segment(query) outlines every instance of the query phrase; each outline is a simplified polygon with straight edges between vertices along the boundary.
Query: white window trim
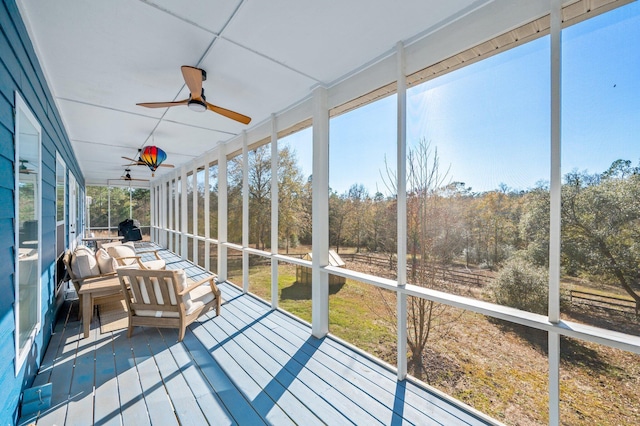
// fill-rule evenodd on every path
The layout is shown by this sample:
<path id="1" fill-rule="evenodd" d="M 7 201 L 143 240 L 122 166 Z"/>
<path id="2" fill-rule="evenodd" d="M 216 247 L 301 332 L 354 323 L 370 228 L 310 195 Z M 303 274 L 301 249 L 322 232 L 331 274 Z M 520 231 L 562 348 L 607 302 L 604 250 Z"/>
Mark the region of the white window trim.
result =
<path id="1" fill-rule="evenodd" d="M 65 202 L 67 196 L 67 181 L 66 172 L 67 168 L 66 163 L 60 154 L 56 150 L 56 227 L 62 224 L 66 224 L 67 206 Z M 60 165 L 63 167 L 63 180 L 64 178 L 63 187 L 64 191 L 63 198 L 63 207 L 64 211 L 62 220 L 57 220 L 57 206 L 58 208 L 57 187 L 58 184 L 57 179 L 57 166 Z"/>
<path id="2" fill-rule="evenodd" d="M 14 363 L 16 378 L 22 368 L 24 363 L 30 352 L 36 337 L 40 331 L 42 323 L 41 313 L 42 309 L 42 294 L 41 274 L 42 250 L 41 243 L 38 244 L 37 278 L 37 313 L 36 325 L 25 343 L 24 349 L 20 352 L 19 323 L 20 306 L 19 301 L 19 250 L 17 250 L 19 243 L 19 202 L 16 198 L 14 216 L 15 248 L 15 257 L 14 290 L 15 298 L 14 302 L 15 326 L 14 338 L 16 358 Z M 19 164 L 19 147 L 20 111 L 24 114 L 38 132 L 38 142 L 39 170 L 37 181 L 37 190 L 35 196 L 37 201 L 38 235 L 38 240 L 41 241 L 42 229 L 42 198 L 41 194 L 42 180 L 42 129 L 37 119 L 19 93 L 15 91 L 15 131 L 14 135 L 15 153 L 15 165 Z M 15 166 L 15 198 L 19 193 L 19 167 Z"/>

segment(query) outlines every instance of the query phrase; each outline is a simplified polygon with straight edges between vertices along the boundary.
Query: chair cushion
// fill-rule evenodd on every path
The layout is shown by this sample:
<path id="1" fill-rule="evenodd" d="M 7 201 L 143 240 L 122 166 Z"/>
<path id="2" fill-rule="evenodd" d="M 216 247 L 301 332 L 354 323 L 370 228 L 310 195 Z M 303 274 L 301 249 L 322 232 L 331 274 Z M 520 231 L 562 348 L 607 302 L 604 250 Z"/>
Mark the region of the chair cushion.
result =
<path id="1" fill-rule="evenodd" d="M 136 256 L 135 248 L 131 245 L 125 244 L 115 244 L 117 245 L 108 246 L 107 251 L 110 256 L 115 258 L 122 257 L 129 257 Z M 130 259 L 124 259 L 122 262 L 126 265 L 130 265 L 137 261 L 132 258 Z"/>
<path id="2" fill-rule="evenodd" d="M 100 247 L 106 250 L 108 250 L 109 247 L 112 247 L 118 245 L 120 245 L 124 244 L 120 241 L 117 241 L 113 242 L 101 243 Z"/>
<path id="3" fill-rule="evenodd" d="M 147 269 L 157 269 L 155 270 L 163 269 L 166 267 L 166 263 L 164 259 L 160 259 L 158 260 L 154 260 L 144 261 L 143 264 Z"/>
<path id="4" fill-rule="evenodd" d="M 178 318 L 180 313 L 171 311 L 163 311 L 143 310 L 139 309 L 134 313 L 139 316 L 163 317 Z M 159 283 L 157 278 L 151 278 L 152 283 L 155 296 L 159 304 L 163 304 L 165 303 L 161 292 Z M 141 290 L 142 297 L 144 303 L 150 303 L 150 299 L 145 287 L 143 284 L 144 280 L 140 277 L 137 277 Z M 177 305 L 177 300 L 173 285 L 171 285 L 170 280 L 167 279 L 168 289 L 171 305 Z M 182 279 L 180 275 L 185 275 L 183 270 L 179 270 L 178 273 L 179 277 L 178 282 L 179 291 L 185 288 L 179 286 Z"/>
<path id="5" fill-rule="evenodd" d="M 114 272 L 117 267 L 117 263 L 115 259 L 109 255 L 105 249 L 101 248 L 96 252 L 96 259 L 99 269 L 102 274 L 110 273 Z"/>
<path id="6" fill-rule="evenodd" d="M 186 314 L 188 315 L 192 313 L 206 304 L 214 300 L 214 295 L 211 290 L 211 286 L 207 283 L 200 286 L 191 291 L 189 294 L 184 296 L 185 304 L 187 306 L 187 298 L 190 298 L 188 306 L 190 306 L 186 310 Z"/>
<path id="7" fill-rule="evenodd" d="M 79 245 L 75 248 L 74 252 L 84 251 L 93 256 L 95 256 L 94 250 L 85 245 Z"/>
<path id="8" fill-rule="evenodd" d="M 84 278 L 97 275 L 100 275 L 100 270 L 93 251 L 84 246 L 78 246 L 71 257 L 71 268 L 74 275 L 78 278 Z"/>
<path id="9" fill-rule="evenodd" d="M 182 297 L 185 305 L 185 309 L 187 316 L 206 304 L 212 301 L 214 298 L 210 285 L 204 284 Z M 134 314 L 141 316 L 179 318 L 179 312 L 165 311 L 143 310 L 138 309 Z M 183 291 L 189 284 L 184 270 L 177 270 L 178 279 L 177 286 L 179 291 Z M 152 278 L 151 280 L 158 303 L 164 303 L 157 278 Z M 171 305 L 177 305 L 176 295 L 172 285 L 169 285 L 169 295 Z M 141 291 L 144 303 L 150 303 L 150 298 L 146 291 L 145 287 L 141 285 Z M 143 279 L 138 277 L 140 284 L 142 284 Z"/>

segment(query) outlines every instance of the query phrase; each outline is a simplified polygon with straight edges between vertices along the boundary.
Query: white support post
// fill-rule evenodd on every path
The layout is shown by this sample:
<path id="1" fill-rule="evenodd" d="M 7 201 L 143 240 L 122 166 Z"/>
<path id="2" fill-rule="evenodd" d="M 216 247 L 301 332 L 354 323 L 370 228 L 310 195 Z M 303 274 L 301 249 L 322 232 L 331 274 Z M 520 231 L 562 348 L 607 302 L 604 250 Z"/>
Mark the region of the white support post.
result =
<path id="1" fill-rule="evenodd" d="M 149 230 L 150 234 L 150 238 L 152 242 L 155 242 L 154 225 L 155 227 L 155 187 L 150 185 L 150 224 L 149 222 L 150 228 Z M 111 231 L 108 226 L 108 233 L 111 234 Z M 110 190 L 108 186 L 108 194 Z M 108 197 L 109 199 L 109 194 Z"/>
<path id="2" fill-rule="evenodd" d="M 314 337 L 319 338 L 323 337 L 329 332 L 329 303 L 328 299 L 329 277 L 327 273 L 320 269 L 328 265 L 329 249 L 329 146 L 329 114 L 326 87 L 316 87 L 313 91 L 313 159 L 312 174 L 313 178 L 312 185 L 312 333 Z"/>
<path id="3" fill-rule="evenodd" d="M 198 234 L 198 209 L 197 180 L 198 168 L 197 164 L 195 164 L 192 173 L 192 219 L 193 227 L 192 231 L 193 235 L 192 242 L 192 247 L 193 259 L 190 260 L 195 264 L 199 265 L 198 248 L 198 240 L 195 238 Z"/>
<path id="4" fill-rule="evenodd" d="M 162 204 L 162 186 L 159 182 L 156 188 L 157 192 L 157 208 L 156 221 L 158 229 L 158 242 L 161 246 L 163 242 L 162 221 L 162 212 L 161 208 Z"/>
<path id="5" fill-rule="evenodd" d="M 278 254 L 278 238 L 279 234 L 278 211 L 279 200 L 278 171 L 279 164 L 278 151 L 277 119 L 275 114 L 271 114 L 271 122 L 272 126 L 271 137 L 271 254 Z M 271 305 L 272 309 L 278 309 L 278 260 L 272 257 L 271 262 Z"/>
<path id="6" fill-rule="evenodd" d="M 210 272 L 210 200 L 210 157 L 208 154 L 205 158 L 204 171 L 204 192 L 203 190 L 204 202 L 203 212 L 204 218 L 204 235 L 205 239 L 204 250 L 204 269 Z"/>
<path id="7" fill-rule="evenodd" d="M 561 0 L 551 0 L 551 95 L 551 148 L 550 181 L 550 237 L 549 260 L 549 321 L 555 323 L 559 322 L 560 262 L 561 228 L 561 129 L 560 123 L 561 119 L 561 31 Z"/>
<path id="8" fill-rule="evenodd" d="M 159 196 L 158 201 L 159 229 L 162 229 L 162 231 L 158 233 L 158 238 L 162 247 L 167 247 L 167 243 L 170 237 L 171 237 L 171 233 L 166 230 L 169 228 L 169 195 L 167 191 L 167 186 L 166 182 L 162 182 L 159 186 L 160 198 Z"/>
<path id="9" fill-rule="evenodd" d="M 157 216 L 158 230 L 158 240 L 161 245 L 165 247 L 167 236 L 165 228 L 165 211 L 163 207 L 166 200 L 165 188 L 161 182 L 157 188 L 158 192 L 158 196 L 157 200 L 158 202 L 157 206 L 158 210 Z"/>
<path id="10" fill-rule="evenodd" d="M 228 215 L 227 196 L 227 170 L 226 147 L 224 144 L 219 144 L 218 147 L 218 242 L 218 282 L 226 281 L 227 277 L 227 248 L 225 244 L 227 241 L 227 219 Z"/>
<path id="11" fill-rule="evenodd" d="M 398 243 L 397 250 L 397 281 L 399 286 L 405 286 L 407 282 L 406 273 L 407 258 L 406 251 L 407 247 L 406 180 L 406 86 L 405 58 L 403 42 L 397 42 L 397 184 L 397 239 Z M 398 292 L 397 297 L 397 374 L 398 380 L 405 380 L 407 373 L 407 294 Z"/>
<path id="12" fill-rule="evenodd" d="M 160 204 L 158 187 L 156 185 L 153 192 L 154 196 L 153 202 L 154 212 L 153 216 L 154 218 L 154 224 L 155 226 L 153 230 L 153 235 L 152 240 L 160 245 L 159 221 L 159 206 Z"/>
<path id="13" fill-rule="evenodd" d="M 560 319 L 560 266 L 561 244 L 561 42 L 562 20 L 562 0 L 550 0 L 550 16 L 551 70 L 551 143 L 550 198 L 550 231 L 549 254 L 549 301 L 548 314 L 550 323 L 558 323 Z M 549 425 L 559 425 L 560 377 L 560 339 L 557 333 L 549 332 L 548 338 L 549 342 Z"/>
<path id="14" fill-rule="evenodd" d="M 175 195 L 175 189 L 174 182 L 170 177 L 167 181 L 167 193 L 166 204 L 168 211 L 168 217 L 167 230 L 174 230 L 174 210 L 172 202 L 173 198 Z M 175 236 L 173 232 L 168 232 L 167 248 L 172 251 L 174 251 L 173 246 L 173 242 Z"/>
<path id="15" fill-rule="evenodd" d="M 174 172 L 174 196 L 173 200 L 174 204 L 174 214 L 175 216 L 172 230 L 179 231 L 181 222 L 180 218 L 179 199 L 179 194 L 180 188 L 179 177 L 178 172 Z M 174 233 L 174 252 L 179 255 L 181 251 L 180 243 L 182 236 L 177 233 Z"/>
<path id="16" fill-rule="evenodd" d="M 111 228 L 111 186 L 109 186 L 108 189 L 108 231 L 110 235 L 112 233 Z"/>
<path id="17" fill-rule="evenodd" d="M 187 170 L 185 166 L 181 170 L 181 225 L 180 229 L 181 233 L 181 259 L 184 260 L 188 259 L 188 239 L 186 236 L 188 232 L 188 198 L 187 194 L 188 190 L 187 179 Z"/>
<path id="18" fill-rule="evenodd" d="M 246 293 L 249 291 L 249 253 L 243 249 L 249 248 L 249 178 L 248 141 L 246 131 L 243 130 L 242 135 L 242 169 L 243 181 L 242 194 L 243 198 L 242 207 L 242 244 L 243 250 L 242 254 L 243 280 L 243 292 Z"/>

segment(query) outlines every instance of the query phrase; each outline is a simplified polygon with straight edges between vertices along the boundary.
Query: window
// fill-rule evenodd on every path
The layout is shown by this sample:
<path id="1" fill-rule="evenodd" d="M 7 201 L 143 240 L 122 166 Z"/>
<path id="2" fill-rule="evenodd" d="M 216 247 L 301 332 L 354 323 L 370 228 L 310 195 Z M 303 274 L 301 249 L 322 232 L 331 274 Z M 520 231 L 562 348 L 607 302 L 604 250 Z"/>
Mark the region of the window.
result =
<path id="1" fill-rule="evenodd" d="M 66 187 L 65 189 L 66 181 L 66 166 L 64 161 L 60 155 L 56 152 L 56 254 L 59 255 L 63 253 L 66 247 L 65 234 L 65 225 L 66 207 L 65 203 Z"/>
<path id="2" fill-rule="evenodd" d="M 66 166 L 63 160 L 57 152 L 56 157 L 56 221 L 57 225 L 64 225 L 66 209 L 65 202 L 65 184 Z"/>
<path id="3" fill-rule="evenodd" d="M 15 301 L 14 309 L 16 325 L 15 337 L 16 353 L 15 371 L 17 375 L 29 353 L 35 336 L 39 332 L 41 307 L 40 294 L 40 251 L 41 232 L 40 228 L 41 208 L 41 128 L 35 117 L 19 94 L 16 92 L 15 134 L 16 138 L 15 154 L 16 206 L 15 214 L 16 232 L 16 249 Z"/>

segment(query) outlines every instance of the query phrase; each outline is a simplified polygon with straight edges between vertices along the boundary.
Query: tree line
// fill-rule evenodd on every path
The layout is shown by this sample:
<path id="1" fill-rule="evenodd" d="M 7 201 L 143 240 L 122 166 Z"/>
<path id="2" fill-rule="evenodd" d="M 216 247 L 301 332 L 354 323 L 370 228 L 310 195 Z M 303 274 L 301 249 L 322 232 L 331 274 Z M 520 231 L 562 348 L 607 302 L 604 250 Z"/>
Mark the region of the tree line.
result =
<path id="1" fill-rule="evenodd" d="M 461 265 L 498 270 L 509 260 L 516 257 L 536 267 L 547 268 L 549 253 L 549 184 L 543 181 L 526 190 L 513 189 L 504 184 L 491 191 L 475 192 L 463 183 L 454 180 L 440 163 L 437 151 L 428 141 L 423 140 L 407 152 L 407 252 L 414 280 L 420 264 Z M 619 159 L 601 174 L 574 170 L 564 175 L 562 186 L 562 274 L 569 276 L 581 276 L 597 282 L 617 285 L 640 304 L 640 165 L 634 166 L 630 160 Z M 395 171 L 388 169 L 382 172 L 390 196 L 377 192 L 371 195 L 362 184 L 354 183 L 344 194 L 329 190 L 329 236 L 331 246 L 338 252 L 346 247 L 392 257 L 396 253 L 397 235 L 397 203 L 395 195 Z M 294 149 L 286 146 L 279 150 L 278 180 L 279 184 L 279 246 L 284 251 L 297 244 L 311 244 L 311 176 L 304 178 L 297 163 Z M 269 144 L 251 151 L 249 158 L 249 180 L 250 244 L 261 249 L 270 249 L 271 185 L 271 161 Z M 229 240 L 241 242 L 242 180 L 241 160 L 239 155 L 229 162 Z"/>
<path id="2" fill-rule="evenodd" d="M 440 165 L 437 149 L 424 139 L 407 152 L 407 251 L 413 280 L 418 280 L 417 270 L 425 265 L 451 266 L 455 264 L 497 270 L 514 256 L 542 269 L 548 267 L 549 225 L 549 187 L 545 181 L 528 190 L 514 190 L 503 184 L 494 190 L 478 192 L 449 176 L 448 169 Z M 640 166 L 621 158 L 600 174 L 574 170 L 564 176 L 562 186 L 562 273 L 568 276 L 584 276 L 598 282 L 617 285 L 640 304 Z M 371 195 L 362 184 L 354 183 L 344 194 L 329 190 L 329 236 L 331 245 L 338 253 L 347 246 L 358 252 L 378 253 L 393 258 L 397 249 L 397 207 L 394 170 L 381 170 L 390 196 L 377 192 Z M 279 251 L 286 252 L 299 244 L 311 245 L 312 176 L 304 176 L 297 162 L 295 151 L 285 144 L 278 152 L 278 231 Z M 271 241 L 271 151 L 269 143 L 249 151 L 249 244 L 254 247 L 268 251 Z M 228 161 L 228 240 L 237 243 L 242 243 L 242 162 L 239 154 Z M 133 218 L 149 224 L 149 191 L 144 189 L 111 188 L 111 226 L 129 217 L 129 190 L 133 205 Z M 198 210 L 203 212 L 205 195 L 210 197 L 210 224 L 212 237 L 217 237 L 217 166 L 209 167 L 210 187 L 205 191 L 202 176 L 189 179 L 188 227 L 193 230 L 191 197 L 198 196 Z M 90 186 L 86 193 L 94 198 L 91 207 L 91 225 L 97 227 L 107 226 L 107 188 Z M 204 222 L 201 218 L 197 225 L 199 235 L 204 235 Z"/>

